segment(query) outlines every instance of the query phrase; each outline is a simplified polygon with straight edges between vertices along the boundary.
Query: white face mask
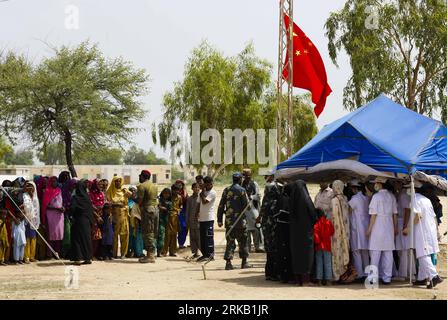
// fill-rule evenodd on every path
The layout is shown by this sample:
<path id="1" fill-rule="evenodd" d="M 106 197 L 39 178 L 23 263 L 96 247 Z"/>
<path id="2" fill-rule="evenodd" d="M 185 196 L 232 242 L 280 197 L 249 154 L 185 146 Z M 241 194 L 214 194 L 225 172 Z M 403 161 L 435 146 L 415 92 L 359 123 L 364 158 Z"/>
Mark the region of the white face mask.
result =
<path id="1" fill-rule="evenodd" d="M 375 183 L 374 186 L 374 190 L 378 192 L 379 191 L 382 189 L 382 185 L 379 183 Z"/>

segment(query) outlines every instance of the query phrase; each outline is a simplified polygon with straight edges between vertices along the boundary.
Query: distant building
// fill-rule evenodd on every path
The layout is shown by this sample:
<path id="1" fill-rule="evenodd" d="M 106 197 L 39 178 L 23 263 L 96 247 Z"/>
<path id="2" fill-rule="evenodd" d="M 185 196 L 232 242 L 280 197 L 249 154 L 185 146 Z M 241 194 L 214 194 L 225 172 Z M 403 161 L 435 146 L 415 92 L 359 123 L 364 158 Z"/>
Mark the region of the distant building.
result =
<path id="1" fill-rule="evenodd" d="M 176 170 L 185 172 L 184 173 L 184 179 L 188 182 L 195 180 L 195 177 L 198 175 L 203 175 L 204 177 L 206 176 L 208 171 L 207 170 L 206 166 L 202 167 L 202 169 L 200 170 L 196 169 L 194 166 L 190 165 L 186 165 L 182 167 L 178 166 L 175 166 Z"/>
<path id="2" fill-rule="evenodd" d="M 139 181 L 139 175 L 141 171 L 145 169 L 150 171 L 153 174 L 151 178 L 154 183 L 161 184 L 171 184 L 172 166 L 170 165 L 76 165 L 75 167 L 79 178 L 92 180 L 97 178 L 100 179 L 104 178 L 110 180 L 116 175 L 123 177 L 124 181 L 124 184 L 137 184 Z M 35 176 L 58 176 L 62 171 L 66 171 L 67 167 L 63 165 L 36 165 L 28 166 L 17 165 L 13 166 L 0 167 L 0 175 L 21 176 L 27 179 L 31 179 Z"/>

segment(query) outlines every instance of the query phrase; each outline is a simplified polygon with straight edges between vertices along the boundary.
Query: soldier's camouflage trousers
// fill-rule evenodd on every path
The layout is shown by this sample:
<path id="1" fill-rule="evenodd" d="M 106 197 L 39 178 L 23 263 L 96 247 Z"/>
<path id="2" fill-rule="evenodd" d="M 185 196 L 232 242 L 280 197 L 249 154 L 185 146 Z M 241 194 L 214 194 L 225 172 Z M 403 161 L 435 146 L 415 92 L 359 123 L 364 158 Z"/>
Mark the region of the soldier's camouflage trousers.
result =
<path id="1" fill-rule="evenodd" d="M 236 248 L 236 239 L 239 247 L 239 256 L 242 260 L 242 258 L 247 258 L 249 255 L 247 239 L 248 239 L 248 231 L 244 228 L 234 228 L 231 232 L 227 237 L 227 243 L 225 252 L 224 257 L 225 260 L 232 260 L 234 256 L 234 252 Z M 229 230 L 229 228 L 226 228 L 226 234 Z"/>
<path id="2" fill-rule="evenodd" d="M 156 242 L 158 231 L 158 207 L 154 206 L 150 206 L 148 207 L 142 207 L 141 212 L 142 222 L 141 220 L 143 243 L 144 241 L 144 247 L 148 255 L 155 253 L 156 246 Z"/>

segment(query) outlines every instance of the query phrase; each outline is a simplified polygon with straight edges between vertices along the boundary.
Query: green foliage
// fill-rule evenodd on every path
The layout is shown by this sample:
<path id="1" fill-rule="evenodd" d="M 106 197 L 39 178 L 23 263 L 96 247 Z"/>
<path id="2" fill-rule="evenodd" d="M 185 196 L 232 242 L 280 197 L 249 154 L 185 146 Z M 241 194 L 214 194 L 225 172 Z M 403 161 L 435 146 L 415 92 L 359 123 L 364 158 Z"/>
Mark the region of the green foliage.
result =
<path id="1" fill-rule="evenodd" d="M 37 155 L 38 159 L 46 165 L 65 165 L 66 163 L 66 159 L 64 153 L 64 145 L 61 143 L 52 143 L 45 146 L 43 147 Z"/>
<path id="2" fill-rule="evenodd" d="M 154 151 L 150 150 L 147 152 L 142 149 L 137 148 L 136 146 L 132 146 L 125 154 L 124 159 L 124 163 L 126 164 L 133 165 L 144 164 L 153 165 L 157 164 L 162 165 L 168 164 L 166 160 L 162 158 L 158 158 Z"/>
<path id="3" fill-rule="evenodd" d="M 87 42 L 83 42 L 79 46 L 72 48 L 65 46 L 55 49 L 55 55 L 34 65 L 24 57 L 10 52 L 0 57 L 0 123 L 10 138 L 12 133 L 21 134 L 32 141 L 42 152 L 48 144 L 64 142 L 66 162 L 75 177 L 72 155 L 87 151 L 94 152 L 97 148 L 108 147 L 130 139 L 131 135 L 138 130 L 131 125 L 136 121 L 141 120 L 144 114 L 139 97 L 146 92 L 148 77 L 144 70 L 137 70 L 128 62 L 120 58 L 111 60 L 105 58 L 96 45 L 91 45 Z"/>
<path id="4" fill-rule="evenodd" d="M 13 148 L 6 142 L 4 138 L 0 136 L 0 165 L 4 165 L 6 164 L 6 160 L 5 157 L 9 154 L 13 152 Z"/>
<path id="5" fill-rule="evenodd" d="M 32 151 L 22 149 L 15 152 L 13 151 L 6 154 L 4 159 L 6 165 L 32 165 L 34 164 L 33 157 L 34 156 Z"/>
<path id="6" fill-rule="evenodd" d="M 332 13 L 326 23 L 326 34 L 329 40 L 328 48 L 332 60 L 336 64 L 342 49 L 348 54 L 353 73 L 344 90 L 344 106 L 351 111 L 382 93 L 386 93 L 403 105 L 422 114 L 432 115 L 433 111 L 439 108 L 443 117 L 444 123 L 447 118 L 447 102 L 446 98 L 447 78 L 447 7 L 444 1 L 434 0 L 396 0 L 386 1 L 358 0 L 348 0 L 340 11 Z M 366 8 L 371 4 L 377 9 L 379 21 L 377 29 L 367 27 L 366 23 L 371 17 Z"/>
<path id="7" fill-rule="evenodd" d="M 123 153 L 122 149 L 117 148 L 101 147 L 102 148 L 97 148 L 94 153 L 88 150 L 84 151 L 86 152 L 81 152 L 76 156 L 75 161 L 76 164 L 89 165 L 119 165 L 123 164 Z"/>
<path id="8" fill-rule="evenodd" d="M 223 136 L 223 130 L 238 128 L 242 130 L 249 128 L 256 129 L 265 127 L 263 112 L 263 102 L 264 94 L 271 84 L 270 78 L 272 69 L 271 64 L 255 55 L 253 44 L 249 44 L 241 53 L 234 57 L 227 57 L 204 40 L 198 47 L 194 49 L 185 66 L 184 79 L 180 82 L 175 82 L 173 90 L 165 94 L 163 101 L 164 112 L 162 122 L 158 125 L 159 143 L 164 148 L 170 148 L 177 144 L 178 140 L 170 141 L 170 138 L 181 135 L 180 131 L 185 125 L 191 130 L 191 121 L 200 121 L 201 131 L 211 128 L 217 129 Z M 154 132 L 158 129 L 153 127 L 153 139 L 156 143 L 156 136 Z M 203 163 L 194 166 L 201 168 Z M 208 142 L 202 142 L 202 148 Z M 210 170 L 217 169 L 213 165 Z"/>

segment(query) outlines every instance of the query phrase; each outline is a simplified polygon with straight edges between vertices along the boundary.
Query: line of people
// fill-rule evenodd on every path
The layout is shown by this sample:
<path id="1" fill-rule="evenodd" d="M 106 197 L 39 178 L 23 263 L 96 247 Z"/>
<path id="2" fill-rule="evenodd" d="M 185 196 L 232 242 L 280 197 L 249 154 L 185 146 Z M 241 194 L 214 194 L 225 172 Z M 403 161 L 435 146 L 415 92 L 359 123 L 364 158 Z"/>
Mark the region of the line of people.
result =
<path id="1" fill-rule="evenodd" d="M 410 208 L 411 204 L 408 186 L 397 180 L 388 181 L 380 177 L 370 182 L 362 183 L 356 179 L 347 184 L 339 180 L 334 181 L 331 188 L 327 183 L 322 183 L 314 202 L 312 202 L 304 182 L 298 181 L 283 184 L 274 180 L 274 175 L 268 175 L 260 216 L 264 233 L 267 256 L 265 271 L 267 280 L 295 283 L 301 285 L 363 283 L 377 277 L 383 285 L 388 285 L 392 280 L 407 280 L 410 276 L 410 269 L 417 278 L 413 285 L 424 285 L 431 288 L 442 282 L 436 270 L 439 234 L 437 227 L 442 216 L 442 208 L 433 187 L 416 182 L 416 195 L 413 207 L 415 214 L 413 236 L 411 234 Z M 416 259 L 410 260 L 410 249 Z"/>
<path id="2" fill-rule="evenodd" d="M 140 185 L 124 188 L 122 177 L 114 176 L 111 182 L 105 179 L 96 179 L 91 181 L 71 179 L 68 171 L 61 172 L 60 177 L 36 177 L 32 182 L 19 178 L 13 181 L 3 181 L 0 191 L 0 265 L 15 264 L 26 264 L 40 260 L 59 258 L 71 260 L 76 264 L 90 264 L 93 259 L 104 260 L 131 258 L 139 258 L 140 263 L 153 263 L 157 257 L 168 256 L 176 256 L 178 248 L 184 248 L 188 232 L 192 257 L 200 262 L 214 258 L 214 205 L 217 195 L 213 187 L 213 178 L 197 175 L 196 182 L 192 184 L 192 193 L 189 197 L 184 181 L 178 180 L 169 188 L 165 188 L 158 195 L 158 187 L 151 182 L 151 173 L 144 169 L 139 176 Z M 255 242 L 259 248 L 259 236 L 255 237 Z"/>

